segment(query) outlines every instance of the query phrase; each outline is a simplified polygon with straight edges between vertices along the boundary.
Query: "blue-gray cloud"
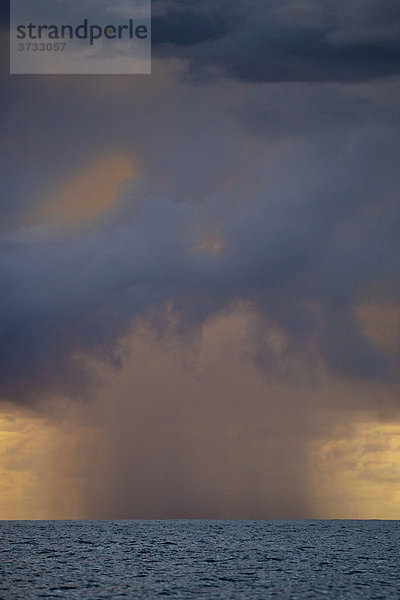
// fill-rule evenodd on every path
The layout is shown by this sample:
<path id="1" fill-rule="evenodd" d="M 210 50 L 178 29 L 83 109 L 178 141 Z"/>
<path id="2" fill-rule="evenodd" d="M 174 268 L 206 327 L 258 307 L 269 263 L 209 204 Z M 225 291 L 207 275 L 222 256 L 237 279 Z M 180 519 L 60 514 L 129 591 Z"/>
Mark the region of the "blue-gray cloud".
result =
<path id="1" fill-rule="evenodd" d="M 282 2 L 230 2 L 222 1 L 210 3 L 157 2 L 153 36 L 155 51 L 163 55 L 178 56 L 189 60 L 193 72 L 205 74 L 218 72 L 223 75 L 248 81 L 268 81 L 272 82 L 291 81 L 340 81 L 345 82 L 360 81 L 391 76 L 399 73 L 400 55 L 400 7 L 396 0 L 341 1 L 337 2 L 316 0 L 302 5 L 291 0 Z"/>
<path id="2" fill-rule="evenodd" d="M 1 327 L 0 387 L 2 399 L 28 402 L 50 394 L 81 395 L 94 381 L 81 354 L 95 355 L 118 366 L 120 339 L 137 316 L 153 318 L 168 304 L 179 318 L 181 332 L 200 328 L 205 319 L 241 300 L 251 302 L 265 327 L 271 322 L 280 327 L 289 338 L 286 356 L 319 356 L 332 371 L 346 377 L 389 382 L 396 380 L 397 357 L 366 336 L 353 313 L 354 305 L 364 302 L 399 302 L 399 209 L 397 198 L 399 179 L 398 91 L 396 81 L 360 83 L 356 72 L 350 85 L 293 82 L 279 83 L 217 79 L 205 84 L 175 73 L 175 65 L 160 59 L 151 78 L 67 77 L 11 77 L 3 74 L 1 151 Z M 122 191 L 119 202 L 111 214 L 71 234 L 43 226 L 27 227 L 26 216 L 59 181 L 110 150 L 137 158 L 141 175 Z M 327 21 L 340 20 L 331 43 L 348 44 L 351 36 L 378 41 L 389 28 L 389 1 L 381 14 L 375 3 L 368 3 L 369 12 L 354 3 L 339 16 L 332 4 L 324 3 Z M 238 13 L 230 33 L 215 31 L 193 45 L 192 65 L 205 65 L 213 44 L 245 35 L 243 15 Z M 293 4 L 269 4 L 271 17 L 301 32 L 305 22 L 313 16 L 315 35 L 322 17 L 314 4 L 315 14 L 299 15 Z M 262 329 L 253 338 L 256 361 L 265 372 L 280 373 L 279 359 L 263 344 Z M 224 245 L 216 256 L 197 249 L 202 234 L 215 227 Z M 295 50 L 282 61 L 291 70 Z M 215 53 L 215 64 L 228 60 L 228 55 Z M 269 69 L 268 59 L 258 52 L 259 62 Z M 238 68 L 232 54 L 227 72 Z M 300 52 L 299 74 L 305 65 Z M 208 15 L 211 4 L 200 5 Z"/>

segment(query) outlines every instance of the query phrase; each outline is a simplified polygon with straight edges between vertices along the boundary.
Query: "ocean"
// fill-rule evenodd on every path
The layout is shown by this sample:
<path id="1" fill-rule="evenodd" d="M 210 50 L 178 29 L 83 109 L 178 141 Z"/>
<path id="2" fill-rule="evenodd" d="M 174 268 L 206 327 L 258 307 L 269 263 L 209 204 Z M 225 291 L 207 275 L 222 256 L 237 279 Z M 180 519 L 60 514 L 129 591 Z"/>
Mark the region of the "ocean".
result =
<path id="1" fill-rule="evenodd" d="M 400 521 L 359 521 L 355 520 L 303 521 L 241 521 L 185 520 L 146 521 L 141 520 L 104 521 L 0 521 L 0 600 L 60 599 L 99 600 L 170 598 L 206 600 L 329 599 L 400 599 Z"/>

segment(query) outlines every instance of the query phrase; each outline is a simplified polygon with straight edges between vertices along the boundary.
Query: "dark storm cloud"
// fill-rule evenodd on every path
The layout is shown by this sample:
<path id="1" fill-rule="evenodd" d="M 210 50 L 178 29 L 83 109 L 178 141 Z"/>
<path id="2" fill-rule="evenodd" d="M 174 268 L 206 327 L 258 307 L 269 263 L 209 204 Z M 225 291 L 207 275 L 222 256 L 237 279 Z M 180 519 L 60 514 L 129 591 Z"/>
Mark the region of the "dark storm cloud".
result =
<path id="1" fill-rule="evenodd" d="M 194 246 L 196 239 L 184 233 L 199 219 L 195 208 L 161 199 L 147 198 L 123 224 L 110 222 L 71 239 L 32 237 L 34 230 L 2 241 L 2 340 L 5 351 L 1 355 L 2 394 L 4 398 L 26 400 L 48 392 L 82 395 L 84 382 L 88 382 L 83 352 L 118 365 L 118 340 L 136 315 L 154 318 L 167 303 L 179 318 L 182 331 L 199 327 L 205 319 L 239 300 L 251 301 L 268 320 L 283 329 L 291 342 L 281 360 L 294 353 L 302 354 L 310 338 L 318 334 L 320 340 L 314 352 L 320 352 L 332 370 L 345 376 L 374 380 L 391 381 L 395 375 L 395 358 L 376 346 L 363 334 L 352 313 L 353 304 L 365 297 L 365 288 L 385 287 L 385 300 L 399 301 L 399 242 L 394 233 L 399 217 L 399 207 L 381 200 L 380 209 L 368 214 L 368 202 L 354 204 L 344 222 L 352 224 L 348 232 L 334 210 L 314 210 L 317 198 L 310 194 L 297 208 L 292 201 L 274 208 L 264 195 L 228 220 L 221 231 L 225 246 L 220 255 L 210 256 Z M 267 373 L 275 371 L 277 357 L 268 354 L 268 348 L 258 347 L 260 363 Z M 339 195 L 345 192 L 341 182 L 330 193 Z M 213 212 L 212 199 L 201 210 Z M 318 302 L 319 317 L 315 313 L 312 302 Z"/>
<path id="2" fill-rule="evenodd" d="M 276 84 L 214 80 L 212 85 L 182 81 L 160 61 L 150 78 L 4 77 L 3 93 L 1 231 L 1 397 L 25 403 L 52 394 L 82 395 L 94 380 L 82 355 L 96 356 L 118 366 L 120 359 L 119 340 L 137 316 L 146 317 L 161 331 L 165 305 L 178 317 L 180 334 L 197 330 L 209 316 L 228 309 L 239 300 L 249 301 L 257 310 L 260 328 L 252 333 L 255 361 L 266 372 L 289 378 L 285 365 L 294 357 L 305 356 L 309 367 L 320 356 L 334 373 L 365 380 L 392 381 L 396 378 L 396 357 L 367 336 L 353 314 L 354 305 L 363 302 L 399 302 L 399 208 L 397 198 L 399 179 L 398 91 L 395 83 L 385 82 L 343 86 L 331 84 L 309 86 L 295 82 Z M 184 38 L 175 46 L 163 44 L 163 52 L 187 52 L 197 65 L 206 65 L 214 44 L 221 44 L 221 52 L 212 51 L 215 64 L 230 60 L 227 72 L 239 68 L 225 45 L 248 51 L 247 39 L 257 29 L 255 11 L 258 7 L 276 33 L 294 29 L 284 61 L 290 74 L 304 30 L 321 40 L 321 22 L 330 22 L 329 43 L 359 51 L 360 43 L 373 47 L 393 41 L 397 10 L 392 3 L 339 4 L 302 4 L 303 14 L 295 3 L 252 3 L 248 13 L 237 3 L 234 22 L 228 35 L 220 18 L 223 3 L 189 3 L 188 24 L 196 10 L 203 10 L 202 41 L 188 47 Z M 119 205 L 105 217 L 70 234 L 49 225 L 28 225 L 25 218 L 59 183 L 108 150 L 138 158 L 140 177 L 121 192 Z M 289 340 L 281 357 L 265 344 L 265 333 L 272 324 L 281 328 Z M 210 254 L 197 248 L 210 229 L 216 228 L 223 243 L 220 254 Z M 315 76 L 316 59 L 300 52 L 299 74 L 307 63 Z M 184 5 L 176 2 L 162 8 L 177 15 Z M 257 53 L 259 64 L 271 69 L 264 54 Z"/>
<path id="3" fill-rule="evenodd" d="M 69 394 L 83 393 L 82 387 L 86 378 L 83 362 L 73 354 L 77 351 L 89 351 L 114 363 L 114 345 L 119 335 L 126 330 L 127 320 L 139 313 L 144 313 L 156 304 L 165 301 L 183 285 L 178 276 L 175 283 L 173 273 L 183 271 L 181 263 L 184 259 L 180 241 L 175 232 L 175 210 L 172 219 L 165 205 L 154 203 L 152 207 L 145 207 L 139 218 L 130 223 L 128 227 L 118 226 L 106 231 L 96 231 L 75 242 L 55 240 L 39 241 L 21 239 L 6 241 L 2 248 L 2 344 L 5 351 L 1 356 L 1 376 L 4 398 L 23 395 L 28 383 L 33 397 L 44 387 L 56 392 L 61 383 L 62 390 Z M 159 240 L 155 245 L 148 241 L 149 232 Z M 160 256 L 158 244 L 163 248 Z"/>
<path id="4" fill-rule="evenodd" d="M 244 20 L 240 15 L 236 14 L 229 2 L 201 3 L 186 2 L 185 4 L 175 4 L 163 10 L 163 2 L 153 2 L 152 35 L 153 42 L 156 46 L 162 44 L 170 44 L 178 46 L 191 46 L 206 41 L 214 40 L 229 34 L 233 28 L 238 26 Z"/>
<path id="5" fill-rule="evenodd" d="M 400 6 L 396 0 L 370 0 L 366 2 L 353 0 L 349 2 L 318 1 L 303 3 L 290 1 L 282 2 L 237 2 L 198 3 L 185 8 L 182 3 L 166 4 L 161 2 L 156 4 L 161 7 L 165 4 L 165 10 L 154 21 L 153 41 L 156 51 L 162 55 L 169 54 L 188 59 L 194 72 L 212 72 L 216 69 L 223 75 L 249 81 L 306 81 L 310 82 L 327 81 L 351 82 L 391 76 L 399 73 L 400 55 Z"/>

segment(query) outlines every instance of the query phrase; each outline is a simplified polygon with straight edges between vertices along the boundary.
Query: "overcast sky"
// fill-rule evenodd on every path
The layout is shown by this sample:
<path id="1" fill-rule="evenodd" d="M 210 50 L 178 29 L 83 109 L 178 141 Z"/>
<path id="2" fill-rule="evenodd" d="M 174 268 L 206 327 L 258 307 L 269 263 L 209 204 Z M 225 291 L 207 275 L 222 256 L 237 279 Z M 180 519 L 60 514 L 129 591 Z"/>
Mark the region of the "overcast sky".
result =
<path id="1" fill-rule="evenodd" d="M 399 145 L 400 5 L 397 0 L 183 1 L 153 0 L 153 72 L 151 76 L 10 76 L 3 61 L 1 79 L 1 217 L 0 228 L 1 318 L 0 393 L 7 415 L 20 411 L 61 422 L 66 406 L 73 407 L 79 439 L 70 451 L 77 455 L 61 478 L 85 465 L 80 492 L 82 515 L 98 517 L 299 517 L 326 514 L 328 508 L 318 504 L 312 482 L 321 466 L 321 449 L 314 473 L 311 464 L 312 444 L 322 448 L 337 431 L 348 441 L 360 422 L 398 423 L 400 258 Z M 91 426 L 101 432 L 79 457 L 77 449 Z"/>

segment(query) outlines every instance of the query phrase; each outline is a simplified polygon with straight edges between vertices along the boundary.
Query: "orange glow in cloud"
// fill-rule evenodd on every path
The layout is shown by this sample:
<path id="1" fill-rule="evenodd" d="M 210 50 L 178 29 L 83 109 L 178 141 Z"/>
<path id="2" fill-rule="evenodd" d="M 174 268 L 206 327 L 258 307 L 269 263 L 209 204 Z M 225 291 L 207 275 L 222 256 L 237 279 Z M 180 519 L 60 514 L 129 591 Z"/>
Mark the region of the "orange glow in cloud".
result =
<path id="1" fill-rule="evenodd" d="M 42 223 L 54 222 L 67 226 L 78 226 L 86 224 L 113 208 L 118 199 L 118 195 L 122 184 L 136 175 L 131 159 L 126 156 L 116 155 L 101 158 L 83 167 L 81 171 L 74 174 L 49 193 L 34 217 L 34 221 Z"/>
<path id="2" fill-rule="evenodd" d="M 220 235 L 218 234 L 206 234 L 202 241 L 200 242 L 199 247 L 200 249 L 210 255 L 218 255 L 221 251 L 223 247 L 223 241 Z"/>
<path id="3" fill-rule="evenodd" d="M 355 315 L 362 327 L 364 334 L 371 338 L 376 345 L 389 352 L 399 352 L 400 336 L 400 306 L 392 304 L 363 304 L 356 307 L 354 310 Z"/>

